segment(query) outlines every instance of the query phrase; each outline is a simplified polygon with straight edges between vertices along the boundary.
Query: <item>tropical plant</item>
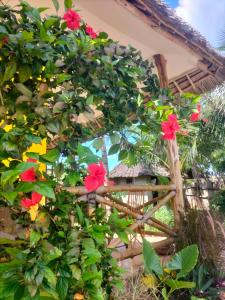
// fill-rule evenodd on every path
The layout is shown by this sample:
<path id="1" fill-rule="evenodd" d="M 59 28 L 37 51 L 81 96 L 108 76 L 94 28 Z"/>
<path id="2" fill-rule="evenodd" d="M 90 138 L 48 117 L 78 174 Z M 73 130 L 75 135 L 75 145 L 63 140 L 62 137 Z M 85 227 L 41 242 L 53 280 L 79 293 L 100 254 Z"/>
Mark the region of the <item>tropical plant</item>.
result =
<path id="1" fill-rule="evenodd" d="M 82 184 L 86 171 L 86 165 L 100 160 L 82 142 L 107 133 L 112 136 L 119 130 L 133 123 L 132 115 L 136 114 L 136 121 L 143 122 L 150 112 L 145 110 L 142 104 L 146 92 L 158 93 L 157 77 L 152 73 L 152 67 L 133 47 L 123 47 L 109 38 L 105 32 L 97 34 L 84 22 L 76 11 L 72 9 L 72 1 L 64 0 L 66 11 L 63 18 L 57 15 L 43 16 L 44 8 L 35 8 L 23 0 L 15 9 L 1 3 L 0 10 L 0 166 L 0 206 L 9 209 L 16 229 L 10 239 L 0 238 L 0 299 L 34 300 L 45 299 L 108 299 L 113 286 L 120 285 L 121 271 L 112 256 L 112 249 L 107 248 L 107 240 L 112 238 L 116 232 L 122 240 L 127 241 L 127 228 L 131 221 L 127 218 L 121 219 L 115 210 L 108 219 L 104 210 L 95 203 L 79 202 L 76 196 L 65 191 L 64 186 Z M 92 126 L 96 111 L 100 111 L 102 118 L 102 126 Z M 33 149 L 35 145 L 42 149 L 42 154 Z M 58 0 L 54 0 L 55 9 L 59 10 Z M 79 120 L 83 118 L 87 119 L 85 125 Z M 48 144 L 47 152 L 43 153 Z"/>
<path id="2" fill-rule="evenodd" d="M 171 297 L 174 292 L 180 289 L 191 289 L 195 287 L 195 282 L 180 280 L 184 278 L 193 270 L 197 263 L 198 259 L 198 249 L 196 245 L 188 246 L 179 252 L 177 252 L 165 266 L 161 266 L 160 257 L 156 253 L 149 242 L 147 240 L 143 240 L 143 251 L 145 271 L 146 276 L 144 280 L 147 282 L 150 282 L 149 288 L 160 287 L 161 292 L 164 300 L 172 299 Z"/>

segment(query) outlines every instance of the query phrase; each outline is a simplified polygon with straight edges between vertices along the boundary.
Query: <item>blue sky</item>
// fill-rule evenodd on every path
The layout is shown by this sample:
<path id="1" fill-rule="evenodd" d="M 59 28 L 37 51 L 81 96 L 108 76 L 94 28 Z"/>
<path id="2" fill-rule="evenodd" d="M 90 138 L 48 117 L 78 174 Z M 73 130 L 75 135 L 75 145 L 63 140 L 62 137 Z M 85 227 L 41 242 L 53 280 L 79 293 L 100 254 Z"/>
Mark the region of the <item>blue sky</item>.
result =
<path id="1" fill-rule="evenodd" d="M 178 0 L 167 0 L 165 1 L 170 7 L 174 8 L 178 6 Z"/>

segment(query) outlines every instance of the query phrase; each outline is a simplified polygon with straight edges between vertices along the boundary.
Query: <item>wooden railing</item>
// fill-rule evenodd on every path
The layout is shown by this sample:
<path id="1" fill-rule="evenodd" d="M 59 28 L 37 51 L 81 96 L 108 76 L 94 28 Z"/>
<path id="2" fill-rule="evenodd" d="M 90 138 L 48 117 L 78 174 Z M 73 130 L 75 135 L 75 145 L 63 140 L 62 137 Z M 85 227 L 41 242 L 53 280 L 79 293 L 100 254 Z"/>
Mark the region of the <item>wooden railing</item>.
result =
<path id="1" fill-rule="evenodd" d="M 169 245 L 173 242 L 177 234 L 176 227 L 172 228 L 168 225 L 155 218 L 154 215 L 159 209 L 170 201 L 172 203 L 176 200 L 176 185 L 172 184 L 168 185 L 127 185 L 105 186 L 100 187 L 93 193 L 88 193 L 85 187 L 81 186 L 75 187 L 68 187 L 64 189 L 78 196 L 77 201 L 83 202 L 84 201 L 93 205 L 94 202 L 103 206 L 104 207 L 115 208 L 122 214 L 121 217 L 128 216 L 134 220 L 130 226 L 130 230 L 143 236 L 158 236 L 164 239 L 153 244 L 153 247 L 156 248 Z M 142 204 L 137 206 L 134 206 L 112 196 L 111 193 L 120 192 L 152 192 L 154 191 L 161 192 L 160 196 L 153 198 Z M 121 260 L 140 254 L 142 250 L 142 246 L 139 247 L 126 249 L 122 252 L 115 252 L 114 258 Z M 117 248 L 122 242 L 118 237 L 110 241 L 108 245 L 109 248 Z M 158 231 L 145 230 L 145 225 L 148 225 L 154 228 Z M 145 212 L 146 207 L 150 208 Z M 176 205 L 172 205 L 172 208 L 177 206 Z"/>

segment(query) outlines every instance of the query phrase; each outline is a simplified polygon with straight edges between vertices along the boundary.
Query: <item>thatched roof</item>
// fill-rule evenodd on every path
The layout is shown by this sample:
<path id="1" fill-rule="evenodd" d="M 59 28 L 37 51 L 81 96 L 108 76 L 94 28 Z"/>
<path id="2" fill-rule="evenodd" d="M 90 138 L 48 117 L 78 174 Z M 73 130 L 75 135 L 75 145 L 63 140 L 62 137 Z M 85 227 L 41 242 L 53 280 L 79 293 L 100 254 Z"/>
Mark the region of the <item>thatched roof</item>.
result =
<path id="1" fill-rule="evenodd" d="M 129 167 L 126 165 L 122 163 L 121 163 L 118 165 L 110 172 L 109 177 L 110 178 L 134 178 L 144 176 L 169 176 L 168 171 L 164 168 L 160 166 L 153 166 L 155 165 L 149 166 L 142 164 L 141 163 L 131 167 Z"/>
<path id="2" fill-rule="evenodd" d="M 169 78 L 170 86 L 175 94 L 183 92 L 187 92 L 202 93 L 210 90 L 214 88 L 225 80 L 225 58 L 209 44 L 207 40 L 198 32 L 176 15 L 173 9 L 169 8 L 165 3 L 159 0 L 114 0 L 118 3 L 123 6 L 138 17 L 142 19 L 143 22 L 147 23 L 150 27 L 178 45 L 184 47 L 193 54 L 198 57 L 198 62 L 195 68 L 185 72 L 174 78 Z"/>

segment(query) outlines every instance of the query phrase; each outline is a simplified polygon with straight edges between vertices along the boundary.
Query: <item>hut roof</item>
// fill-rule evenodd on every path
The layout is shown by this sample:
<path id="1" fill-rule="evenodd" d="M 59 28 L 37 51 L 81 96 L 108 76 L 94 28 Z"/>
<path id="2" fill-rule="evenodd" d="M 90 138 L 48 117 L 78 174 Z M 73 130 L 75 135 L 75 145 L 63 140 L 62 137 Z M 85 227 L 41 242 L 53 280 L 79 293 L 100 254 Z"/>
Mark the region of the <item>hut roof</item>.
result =
<path id="1" fill-rule="evenodd" d="M 149 166 L 142 164 L 141 163 L 134 166 L 130 167 L 122 163 L 121 163 L 118 165 L 110 172 L 109 177 L 109 178 L 113 179 L 118 178 L 134 178 L 142 176 L 168 176 L 168 171 L 164 168 L 160 166 L 153 165 Z"/>
<path id="2" fill-rule="evenodd" d="M 173 90 L 174 94 L 178 94 L 184 92 L 191 92 L 200 94 L 208 91 L 214 88 L 225 80 L 225 57 L 223 56 L 210 45 L 206 38 L 176 15 L 175 11 L 172 9 L 161 0 L 114 0 L 125 7 L 132 13 L 141 19 L 153 29 L 172 41 L 179 46 L 186 48 L 188 52 L 192 53 L 198 58 L 194 67 L 188 70 L 185 70 L 181 73 L 171 78 L 169 77 L 170 88 Z"/>

